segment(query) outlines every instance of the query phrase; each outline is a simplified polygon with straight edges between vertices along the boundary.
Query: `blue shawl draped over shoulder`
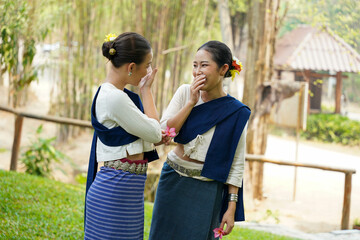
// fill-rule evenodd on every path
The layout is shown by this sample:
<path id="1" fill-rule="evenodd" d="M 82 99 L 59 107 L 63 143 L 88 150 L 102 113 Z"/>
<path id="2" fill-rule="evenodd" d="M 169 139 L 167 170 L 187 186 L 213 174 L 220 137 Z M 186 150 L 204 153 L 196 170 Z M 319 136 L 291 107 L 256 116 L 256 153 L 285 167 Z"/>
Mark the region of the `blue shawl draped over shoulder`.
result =
<path id="1" fill-rule="evenodd" d="M 99 87 L 93 101 L 91 111 L 91 122 L 93 127 L 95 131 L 94 132 L 91 149 L 89 162 L 87 179 L 86 190 L 86 194 L 90 187 L 96 176 L 98 165 L 96 157 L 96 146 L 97 138 L 101 139 L 101 142 L 108 146 L 120 146 L 128 144 L 140 138 L 131 134 L 130 134 L 120 126 L 113 128 L 109 129 L 97 121 L 95 108 L 96 104 L 96 100 L 101 87 Z M 143 112 L 144 110 L 139 96 L 135 93 L 130 91 L 131 90 L 124 89 L 124 91 L 139 109 Z M 150 162 L 159 158 L 156 150 L 151 151 L 144 153 L 144 159 L 146 159 Z"/>
<path id="2" fill-rule="evenodd" d="M 206 132 L 216 125 L 215 131 L 208 150 L 201 175 L 214 180 L 225 183 L 228 177 L 238 143 L 244 128 L 250 116 L 251 112 L 247 106 L 229 95 L 216 99 L 210 101 L 194 107 L 179 132 L 174 141 L 181 144 L 186 144 L 200 135 Z M 235 221 L 244 221 L 243 192 L 243 188 L 239 188 L 239 200 L 237 204 L 235 216 Z M 228 190 L 227 187 L 224 188 L 223 203 L 221 218 L 226 211 L 228 202 Z"/>

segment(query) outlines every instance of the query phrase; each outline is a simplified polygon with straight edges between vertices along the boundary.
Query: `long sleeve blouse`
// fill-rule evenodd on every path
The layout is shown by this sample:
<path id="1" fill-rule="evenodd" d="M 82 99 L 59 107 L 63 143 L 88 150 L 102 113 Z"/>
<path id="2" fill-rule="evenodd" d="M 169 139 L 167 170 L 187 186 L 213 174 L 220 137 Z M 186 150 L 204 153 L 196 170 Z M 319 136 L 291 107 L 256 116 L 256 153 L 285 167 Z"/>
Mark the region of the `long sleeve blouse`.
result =
<path id="1" fill-rule="evenodd" d="M 120 90 L 110 83 L 103 83 L 97 98 L 95 108 L 97 120 L 107 128 L 112 128 L 120 126 L 129 133 L 140 138 L 135 141 L 122 146 L 118 146 L 114 147 L 105 145 L 98 137 L 97 142 L 97 149 L 96 154 L 98 162 L 127 158 L 127 154 L 132 155 L 153 150 L 155 147 L 153 143 L 157 143 L 161 141 L 161 128 L 158 121 L 149 117 L 140 111 L 124 91 Z"/>
<path id="2" fill-rule="evenodd" d="M 244 171 L 245 159 L 245 155 L 246 133 L 247 125 L 246 125 L 239 140 L 238 144 L 228 178 L 226 182 L 227 183 L 238 187 L 242 187 L 242 182 Z M 203 134 L 198 136 L 187 144 L 184 144 L 184 155 L 196 160 L 203 162 L 205 161 L 206 154 L 215 131 L 216 126 L 215 126 Z M 190 84 L 184 84 L 178 88 L 162 117 L 160 122 L 162 129 L 166 129 L 167 121 L 179 112 L 182 107 L 189 101 L 190 97 Z M 181 156 L 177 156 L 172 152 L 167 156 L 169 157 L 178 164 L 186 168 L 191 166 L 193 167 L 196 165 L 190 163 L 185 160 L 181 161 Z M 211 180 L 201 176 L 199 177 L 194 177 L 202 180 L 207 181 Z M 196 106 L 204 103 L 200 96 Z M 182 173 L 178 172 L 180 175 L 186 175 Z"/>

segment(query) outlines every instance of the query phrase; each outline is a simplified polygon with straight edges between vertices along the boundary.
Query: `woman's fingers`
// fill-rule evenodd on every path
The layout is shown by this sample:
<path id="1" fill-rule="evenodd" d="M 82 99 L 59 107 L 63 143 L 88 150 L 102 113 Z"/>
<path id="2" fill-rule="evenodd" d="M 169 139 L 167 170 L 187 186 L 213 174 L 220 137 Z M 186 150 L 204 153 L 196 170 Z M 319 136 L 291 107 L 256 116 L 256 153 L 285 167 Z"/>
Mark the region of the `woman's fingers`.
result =
<path id="1" fill-rule="evenodd" d="M 154 79 L 156 74 L 158 70 L 156 67 L 155 69 L 151 70 L 150 79 L 154 80 L 152 79 Z"/>
<path id="2" fill-rule="evenodd" d="M 233 225 L 231 226 L 230 224 L 226 224 L 226 228 L 224 232 L 224 235 L 226 235 L 230 234 L 234 226 Z"/>
<path id="3" fill-rule="evenodd" d="M 206 79 L 205 75 L 200 75 L 195 77 L 190 87 L 191 95 L 191 100 L 195 105 L 198 100 L 200 95 L 200 90 L 204 85 L 204 83 Z"/>
<path id="4" fill-rule="evenodd" d="M 220 225 L 220 228 L 223 229 L 224 229 L 225 221 L 223 219 Z"/>
<path id="5" fill-rule="evenodd" d="M 151 69 L 151 66 L 148 70 L 148 71 L 147 75 L 142 78 L 139 84 L 140 89 L 141 88 L 146 87 L 151 87 L 152 83 L 153 84 L 155 76 L 158 70 L 157 68 L 153 69 Z"/>
<path id="6" fill-rule="evenodd" d="M 205 75 L 201 75 L 200 77 L 196 77 L 193 82 L 192 85 L 192 89 L 195 91 L 199 91 L 200 89 L 204 84 L 205 80 L 206 80 Z"/>
<path id="7" fill-rule="evenodd" d="M 220 227 L 220 228 L 224 229 L 224 236 L 225 235 L 227 235 L 231 233 L 231 232 L 234 227 L 234 218 L 233 214 L 229 214 L 228 211 L 224 214 L 224 215 L 222 219 L 222 221 Z M 224 228 L 226 224 L 226 228 L 225 230 Z"/>
<path id="8" fill-rule="evenodd" d="M 154 80 L 156 74 L 158 70 L 157 68 L 153 69 L 149 68 L 151 69 L 147 72 L 149 73 L 143 78 L 145 78 L 147 83 L 152 83 Z"/>
<path id="9" fill-rule="evenodd" d="M 200 81 L 205 80 L 206 80 L 206 76 L 204 75 L 198 75 L 200 76 L 196 76 L 193 81 L 193 84 L 195 84 Z"/>

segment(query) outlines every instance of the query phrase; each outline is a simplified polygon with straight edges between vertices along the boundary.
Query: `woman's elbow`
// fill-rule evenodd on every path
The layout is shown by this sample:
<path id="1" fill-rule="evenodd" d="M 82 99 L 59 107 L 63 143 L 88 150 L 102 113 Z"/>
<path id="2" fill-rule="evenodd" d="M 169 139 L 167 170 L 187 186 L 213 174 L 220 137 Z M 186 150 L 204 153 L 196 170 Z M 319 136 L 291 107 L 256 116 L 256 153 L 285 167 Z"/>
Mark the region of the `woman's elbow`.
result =
<path id="1" fill-rule="evenodd" d="M 159 143 L 162 139 L 162 131 L 159 123 L 157 122 L 154 126 L 152 130 L 147 133 L 145 138 L 143 139 L 146 141 L 153 143 Z"/>
<path id="2" fill-rule="evenodd" d="M 145 137 L 143 139 L 148 142 L 155 143 L 159 143 L 162 139 L 161 131 L 158 133 L 150 133 Z"/>

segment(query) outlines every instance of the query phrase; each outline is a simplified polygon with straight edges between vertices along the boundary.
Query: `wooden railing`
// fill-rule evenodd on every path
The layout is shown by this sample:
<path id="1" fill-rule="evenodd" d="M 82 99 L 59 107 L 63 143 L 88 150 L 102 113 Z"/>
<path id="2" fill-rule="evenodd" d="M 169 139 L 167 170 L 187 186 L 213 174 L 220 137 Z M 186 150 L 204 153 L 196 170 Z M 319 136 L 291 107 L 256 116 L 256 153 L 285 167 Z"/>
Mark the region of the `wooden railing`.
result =
<path id="1" fill-rule="evenodd" d="M 349 229 L 350 209 L 351 196 L 352 178 L 352 174 L 356 173 L 356 169 L 338 168 L 327 166 L 304 163 L 296 162 L 290 162 L 271 159 L 265 157 L 261 155 L 254 155 L 246 154 L 246 161 L 256 161 L 266 163 L 289 166 L 298 167 L 311 168 L 329 171 L 341 172 L 345 174 L 344 198 L 342 215 L 341 224 L 341 229 Z M 0 110 L 14 114 L 16 116 L 15 123 L 14 137 L 13 142 L 10 167 L 10 170 L 16 171 L 17 167 L 18 154 L 20 148 L 21 134 L 23 122 L 24 117 L 57 123 L 76 126 L 88 128 L 92 128 L 91 123 L 88 121 L 78 120 L 69 118 L 40 115 L 17 111 L 11 108 L 6 107 L 0 105 Z"/>
<path id="2" fill-rule="evenodd" d="M 356 173 L 356 169 L 339 168 L 328 166 L 312 164 L 307 163 L 293 162 L 284 161 L 267 158 L 261 155 L 254 155 L 246 154 L 246 161 L 254 161 L 288 166 L 299 167 L 318 169 L 328 171 L 340 172 L 345 174 L 344 195 L 342 215 L 341 224 L 341 229 L 349 229 L 350 209 L 351 198 L 352 178 L 352 174 Z"/>
<path id="3" fill-rule="evenodd" d="M 20 147 L 21 137 L 23 122 L 24 117 L 29 118 L 52 122 L 57 123 L 76 126 L 90 128 L 92 128 L 91 122 L 87 121 L 68 118 L 42 115 L 39 115 L 23 112 L 18 111 L 8 107 L 0 106 L 0 110 L 7 112 L 12 113 L 16 116 L 15 123 L 14 136 L 12 148 L 10 167 L 10 171 L 16 171 L 17 167 L 18 155 Z"/>

